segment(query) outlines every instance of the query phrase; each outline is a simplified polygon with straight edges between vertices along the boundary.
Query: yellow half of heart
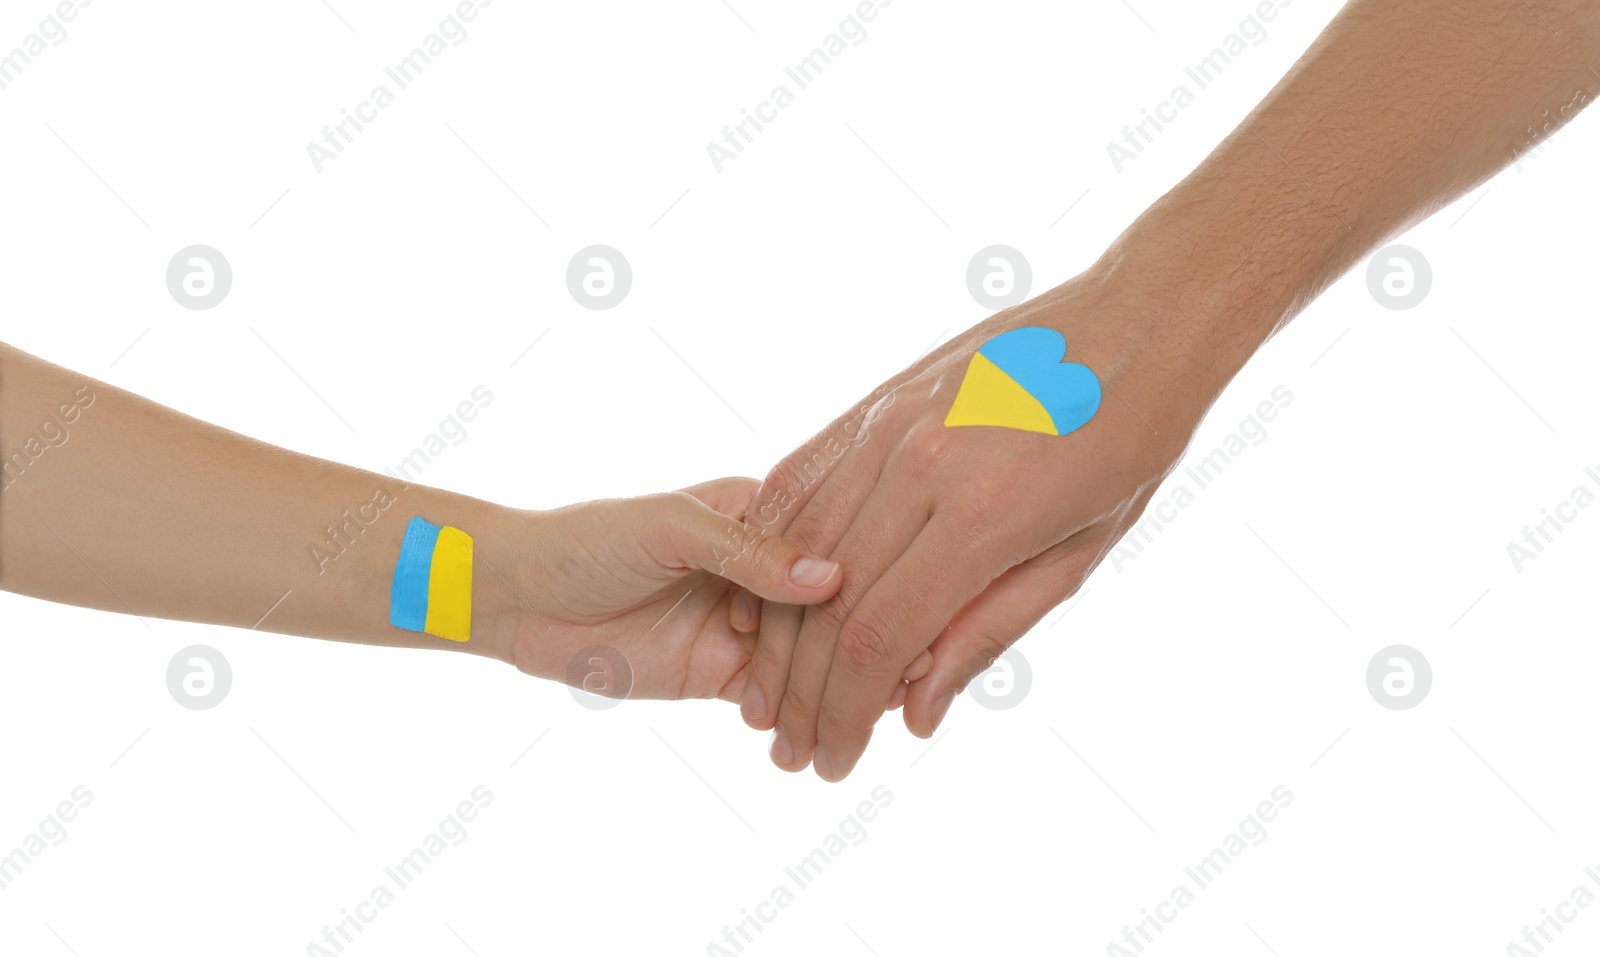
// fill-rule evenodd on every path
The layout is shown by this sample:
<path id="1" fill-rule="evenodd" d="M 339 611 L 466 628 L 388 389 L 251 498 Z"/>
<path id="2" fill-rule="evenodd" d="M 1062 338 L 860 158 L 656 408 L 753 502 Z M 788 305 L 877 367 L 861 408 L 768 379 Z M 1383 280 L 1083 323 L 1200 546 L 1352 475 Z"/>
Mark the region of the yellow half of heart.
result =
<path id="1" fill-rule="evenodd" d="M 1042 404 L 1020 385 L 981 353 L 975 353 L 945 421 L 946 426 L 989 425 L 1059 435 L 1054 421 Z"/>

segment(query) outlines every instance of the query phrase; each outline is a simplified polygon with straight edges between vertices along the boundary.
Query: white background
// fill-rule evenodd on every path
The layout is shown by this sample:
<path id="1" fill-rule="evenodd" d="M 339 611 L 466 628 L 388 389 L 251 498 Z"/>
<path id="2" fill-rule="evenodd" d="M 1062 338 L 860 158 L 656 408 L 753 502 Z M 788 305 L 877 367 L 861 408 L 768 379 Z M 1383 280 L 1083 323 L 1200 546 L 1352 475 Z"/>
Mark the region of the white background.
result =
<path id="1" fill-rule="evenodd" d="M 0 896 L 0 947 L 13 954 L 302 954 L 480 783 L 495 796 L 474 824 L 346 950 L 347 954 L 704 953 L 881 784 L 894 800 L 745 952 L 915 955 L 1016 950 L 1102 954 L 1280 783 L 1295 795 L 1275 823 L 1146 950 L 1147 954 L 1498 954 L 1600 864 L 1596 821 L 1593 587 L 1600 509 L 1589 509 L 1519 574 L 1505 549 L 1598 466 L 1591 218 L 1598 130 L 1584 117 L 1537 155 L 1404 236 L 1433 263 L 1433 290 L 1410 311 L 1383 309 L 1353 272 L 1268 345 L 1221 399 L 1193 444 L 1204 455 L 1281 384 L 1293 402 L 1136 560 L 1100 569 L 1080 597 L 1021 643 L 1034 683 L 1019 707 L 992 712 L 962 695 L 931 747 L 887 718 L 857 771 L 839 786 L 776 771 L 731 705 L 634 701 L 601 713 L 578 706 L 567 690 L 472 657 L 342 646 L 1 598 L 0 855 L 81 783 L 94 801 Z M 495 400 L 423 481 L 518 506 L 540 507 L 764 469 L 927 347 L 985 315 L 964 288 L 968 258 L 1000 242 L 1029 256 L 1038 293 L 1070 276 L 1237 123 L 1336 12 L 1334 3 L 1295 2 L 1120 175 L 1105 151 L 1253 8 L 1246 2 L 896 3 L 720 175 L 704 151 L 851 10 L 850 3 L 495 4 L 320 175 L 304 151 L 452 9 L 446 2 L 306 1 L 241 7 L 191 2 L 92 5 L 0 95 L 2 338 L 23 349 L 269 442 L 377 470 L 398 461 L 479 383 Z M 195 242 L 222 249 L 235 270 L 231 295 L 210 312 L 180 309 L 164 287 L 168 259 Z M 233 692 L 210 712 L 180 709 L 165 686 L 167 660 L 192 643 L 214 645 L 233 663 Z M 633 291 L 609 312 L 577 306 L 563 280 L 572 253 L 595 242 L 620 248 L 633 264 Z M 1398 641 L 1433 662 L 1433 692 L 1413 711 L 1380 709 L 1365 686 L 1368 659 Z M 1579 954 L 1600 946 L 1600 907 L 1584 910 L 1548 952 Z M 20 41 L 52 8 L 40 0 L 0 12 L 0 50 Z"/>

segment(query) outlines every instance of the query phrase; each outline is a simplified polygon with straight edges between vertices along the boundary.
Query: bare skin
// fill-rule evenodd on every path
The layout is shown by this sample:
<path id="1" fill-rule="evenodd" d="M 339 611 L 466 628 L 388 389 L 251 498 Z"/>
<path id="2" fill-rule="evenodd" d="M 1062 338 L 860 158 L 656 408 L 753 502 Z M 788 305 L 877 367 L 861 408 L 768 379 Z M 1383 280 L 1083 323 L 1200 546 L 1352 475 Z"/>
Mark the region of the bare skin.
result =
<path id="1" fill-rule="evenodd" d="M 809 608 L 735 601 L 734 625 L 761 635 L 741 709 L 752 728 L 776 728 L 771 757 L 779 767 L 841 781 L 859 761 L 878 717 L 902 696 L 897 684 L 908 663 L 931 650 L 933 667 L 904 694 L 906 726 L 928 737 L 965 684 L 1077 589 L 1139 516 L 1221 391 L 1267 339 L 1380 243 L 1465 194 L 1575 115 L 1600 89 L 1600 4 L 1561 0 L 1535 3 L 1352 0 L 1276 87 L 1198 168 L 1139 217 L 1090 270 L 965 332 L 879 388 L 892 394 L 871 437 L 835 459 L 818 453 L 837 422 L 771 470 L 749 515 L 760 527 L 843 563 L 846 577 L 837 597 Z M 989 337 L 1019 326 L 1047 326 L 1066 335 L 1069 360 L 1087 364 L 1101 377 L 1105 400 L 1089 424 L 1063 438 L 988 426 L 948 428 L 942 424 L 971 356 Z M 828 463 L 819 480 L 806 463 Z"/>
<path id="2" fill-rule="evenodd" d="M 535 676 L 565 681 L 573 657 L 588 646 L 607 645 L 625 656 L 633 676 L 627 687 L 605 674 L 588 689 L 620 697 L 739 699 L 752 643 L 727 623 L 732 581 L 775 601 L 809 603 L 832 596 L 842 579 L 836 566 L 740 523 L 758 482 L 733 477 L 662 495 L 587 503 L 544 512 L 509 508 L 287 451 L 222 429 L 0 344 L 0 434 L 7 457 L 0 466 L 0 587 L 23 595 L 145 617 L 178 619 L 334 640 L 457 651 L 499 659 Z M 475 540 L 471 640 L 460 643 L 394 627 L 389 618 L 390 583 L 407 522 L 415 515 L 465 530 Z"/>

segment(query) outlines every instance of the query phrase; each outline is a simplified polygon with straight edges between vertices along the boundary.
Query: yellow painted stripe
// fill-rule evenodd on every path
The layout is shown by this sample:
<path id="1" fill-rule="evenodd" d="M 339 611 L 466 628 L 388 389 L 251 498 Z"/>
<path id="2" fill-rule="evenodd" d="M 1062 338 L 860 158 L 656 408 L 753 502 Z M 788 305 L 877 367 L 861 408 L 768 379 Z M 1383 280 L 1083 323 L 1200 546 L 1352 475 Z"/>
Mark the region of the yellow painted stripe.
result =
<path id="1" fill-rule="evenodd" d="M 451 640 L 466 641 L 470 639 L 473 544 L 471 537 L 457 527 L 445 526 L 441 529 L 432 557 L 429 577 L 427 615 L 424 629 L 426 633 Z"/>
<path id="2" fill-rule="evenodd" d="M 1054 421 L 1042 404 L 1019 384 L 981 353 L 974 353 L 967 372 L 945 421 L 946 426 L 988 425 L 1058 435 Z"/>

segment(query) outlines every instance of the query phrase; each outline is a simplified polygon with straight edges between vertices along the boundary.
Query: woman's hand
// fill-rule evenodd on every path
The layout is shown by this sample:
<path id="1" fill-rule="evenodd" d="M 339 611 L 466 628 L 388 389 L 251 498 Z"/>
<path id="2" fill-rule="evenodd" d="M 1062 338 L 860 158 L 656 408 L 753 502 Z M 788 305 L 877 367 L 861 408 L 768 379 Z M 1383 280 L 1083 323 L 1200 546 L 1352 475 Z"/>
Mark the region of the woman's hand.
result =
<path id="1" fill-rule="evenodd" d="M 729 626 L 730 593 L 734 582 L 769 600 L 800 605 L 826 600 L 837 591 L 842 577 L 835 563 L 807 556 L 781 539 L 741 523 L 758 482 L 750 478 L 725 478 L 672 493 L 578 504 L 546 512 L 514 513 L 496 542 L 518 542 L 516 555 L 500 559 L 481 551 L 478 560 L 490 562 L 486 597 L 502 610 L 494 619 L 493 640 L 501 656 L 527 674 L 567 682 L 574 657 L 584 652 L 577 674 L 589 690 L 615 697 L 740 699 L 753 640 Z M 608 656 L 588 651 L 598 645 L 613 650 L 626 660 L 632 679 L 604 673 Z"/>

